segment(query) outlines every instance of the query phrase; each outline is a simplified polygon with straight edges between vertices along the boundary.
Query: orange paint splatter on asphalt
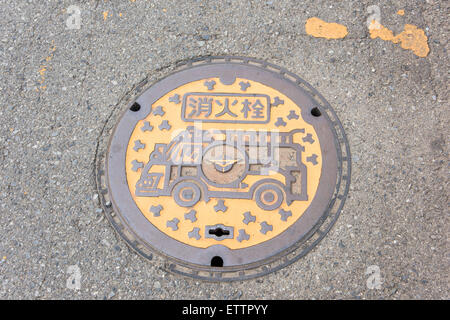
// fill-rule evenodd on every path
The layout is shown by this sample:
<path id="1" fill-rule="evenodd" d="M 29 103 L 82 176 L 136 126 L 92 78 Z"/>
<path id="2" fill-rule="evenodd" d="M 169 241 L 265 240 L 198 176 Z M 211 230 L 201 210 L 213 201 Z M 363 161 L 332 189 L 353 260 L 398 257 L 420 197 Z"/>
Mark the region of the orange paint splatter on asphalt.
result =
<path id="1" fill-rule="evenodd" d="M 343 25 L 336 23 L 329 23 L 322 20 L 316 17 L 312 17 L 307 20 L 305 25 L 305 29 L 306 33 L 314 37 L 330 39 L 341 39 L 345 37 L 348 33 L 347 27 Z"/>
<path id="2" fill-rule="evenodd" d="M 48 64 L 45 64 L 41 65 L 39 70 L 40 78 L 38 82 L 42 85 L 35 89 L 37 92 L 45 90 L 48 87 L 45 85 L 43 85 L 45 81 L 45 75 L 47 71 L 50 67 L 48 67 Z M 46 62 L 50 62 L 53 57 L 54 52 L 56 49 L 55 45 L 54 47 L 54 42 L 52 39 L 52 46 L 49 50 L 49 54 L 45 59 Z"/>
<path id="3" fill-rule="evenodd" d="M 420 57 L 425 57 L 429 54 L 428 39 L 424 31 L 416 26 L 408 24 L 404 25 L 404 31 L 395 36 L 391 30 L 374 21 L 373 20 L 369 27 L 370 37 L 373 39 L 379 38 L 385 41 L 390 41 L 396 44 L 400 42 L 400 46 L 404 49 L 413 51 L 414 54 Z"/>
<path id="4" fill-rule="evenodd" d="M 402 9 L 401 9 L 397 11 L 397 15 L 403 16 L 405 13 L 406 12 Z"/>

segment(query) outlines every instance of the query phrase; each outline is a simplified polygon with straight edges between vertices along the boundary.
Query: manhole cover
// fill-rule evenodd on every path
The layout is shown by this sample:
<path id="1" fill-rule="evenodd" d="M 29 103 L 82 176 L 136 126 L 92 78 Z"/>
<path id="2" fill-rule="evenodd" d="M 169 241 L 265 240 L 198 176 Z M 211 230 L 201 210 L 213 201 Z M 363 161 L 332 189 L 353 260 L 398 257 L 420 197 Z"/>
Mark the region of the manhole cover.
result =
<path id="1" fill-rule="evenodd" d="M 143 90 L 139 96 L 130 102 L 112 132 L 105 162 L 99 160 L 98 187 L 103 195 L 102 199 L 107 215 L 117 230 L 135 250 L 147 257 L 154 251 L 168 258 L 167 267 L 170 271 L 202 279 L 217 280 L 233 280 L 254 277 L 282 268 L 307 253 L 329 230 L 337 218 L 345 200 L 350 181 L 350 154 L 344 131 L 335 113 L 321 95 L 303 80 L 288 71 L 268 63 L 247 58 L 229 57 L 200 59 L 184 64 L 173 73 Z"/>

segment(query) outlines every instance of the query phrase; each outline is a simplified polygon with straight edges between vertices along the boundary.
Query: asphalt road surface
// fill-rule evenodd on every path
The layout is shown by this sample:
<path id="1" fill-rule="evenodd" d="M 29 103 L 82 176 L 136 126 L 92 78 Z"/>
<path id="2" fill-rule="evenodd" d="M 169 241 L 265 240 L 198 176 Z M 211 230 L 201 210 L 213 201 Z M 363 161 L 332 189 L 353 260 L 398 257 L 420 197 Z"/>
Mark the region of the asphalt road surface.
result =
<path id="1" fill-rule="evenodd" d="M 7 299 L 415 299 L 449 299 L 449 213 L 448 209 L 449 177 L 448 143 L 450 114 L 447 101 L 448 43 L 448 2 L 434 0 L 374 2 L 368 1 L 134 1 L 76 1 L 0 0 L 0 299 Z M 312 84 L 332 105 L 342 122 L 350 142 L 353 169 L 350 193 L 341 216 L 331 231 L 315 249 L 293 265 L 264 277 L 242 282 L 216 283 L 201 282 L 168 273 L 162 269 L 163 260 L 156 256 L 149 262 L 130 250 L 102 215 L 95 189 L 93 162 L 98 138 L 106 121 L 126 93 L 147 76 L 163 77 L 176 62 L 203 55 L 239 55 L 263 59 L 286 68 Z M 419 57 L 391 42 L 370 38 L 367 23 L 369 5 L 379 5 L 382 24 L 397 34 L 409 23 L 425 31 L 430 51 L 426 57 Z M 305 23 L 310 16 L 345 25 L 349 31 L 345 38 L 333 40 L 313 37 L 305 32 Z M 78 270 L 80 278 L 79 288 L 70 285 Z M 67 11 L 72 4 L 80 10 Z M 78 29 L 74 15 L 80 16 Z"/>

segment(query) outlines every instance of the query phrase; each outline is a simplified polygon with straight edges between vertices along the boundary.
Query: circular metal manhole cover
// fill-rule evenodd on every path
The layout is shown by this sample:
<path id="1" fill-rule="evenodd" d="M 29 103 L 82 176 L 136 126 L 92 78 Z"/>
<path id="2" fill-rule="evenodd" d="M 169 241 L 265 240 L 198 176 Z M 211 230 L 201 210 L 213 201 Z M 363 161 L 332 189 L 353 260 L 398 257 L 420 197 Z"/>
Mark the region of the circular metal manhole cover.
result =
<path id="1" fill-rule="evenodd" d="M 111 134 L 105 161 L 98 160 L 99 172 L 97 180 L 106 213 L 116 229 L 134 249 L 148 258 L 151 251 L 167 256 L 170 271 L 202 279 L 217 280 L 233 280 L 250 278 L 280 269 L 307 253 L 329 230 L 337 218 L 347 195 L 350 177 L 350 159 L 349 148 L 342 126 L 336 115 L 324 98 L 307 83 L 288 71 L 262 61 L 237 57 L 209 57 L 183 64 L 173 73 L 148 87 L 135 99 L 130 101 Z"/>

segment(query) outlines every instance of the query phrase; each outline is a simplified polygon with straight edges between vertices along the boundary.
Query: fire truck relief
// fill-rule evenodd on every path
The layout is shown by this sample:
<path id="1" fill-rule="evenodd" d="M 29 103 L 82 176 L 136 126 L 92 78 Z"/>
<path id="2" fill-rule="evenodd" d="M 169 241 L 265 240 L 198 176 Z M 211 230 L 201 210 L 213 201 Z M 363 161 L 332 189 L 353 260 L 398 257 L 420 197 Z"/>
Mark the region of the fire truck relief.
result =
<path id="1" fill-rule="evenodd" d="M 179 241 L 195 247 L 204 248 L 217 244 L 221 244 L 231 249 L 245 248 L 270 239 L 280 234 L 300 218 L 314 198 L 319 182 L 322 164 L 322 155 L 316 132 L 301 116 L 301 106 L 295 104 L 283 93 L 261 83 L 237 77 L 233 83 L 222 83 L 219 78 L 209 78 L 187 83 L 164 95 L 152 105 L 150 114 L 138 123 L 131 134 L 126 153 L 126 174 L 128 187 L 137 206 L 145 217 L 160 230 Z"/>

